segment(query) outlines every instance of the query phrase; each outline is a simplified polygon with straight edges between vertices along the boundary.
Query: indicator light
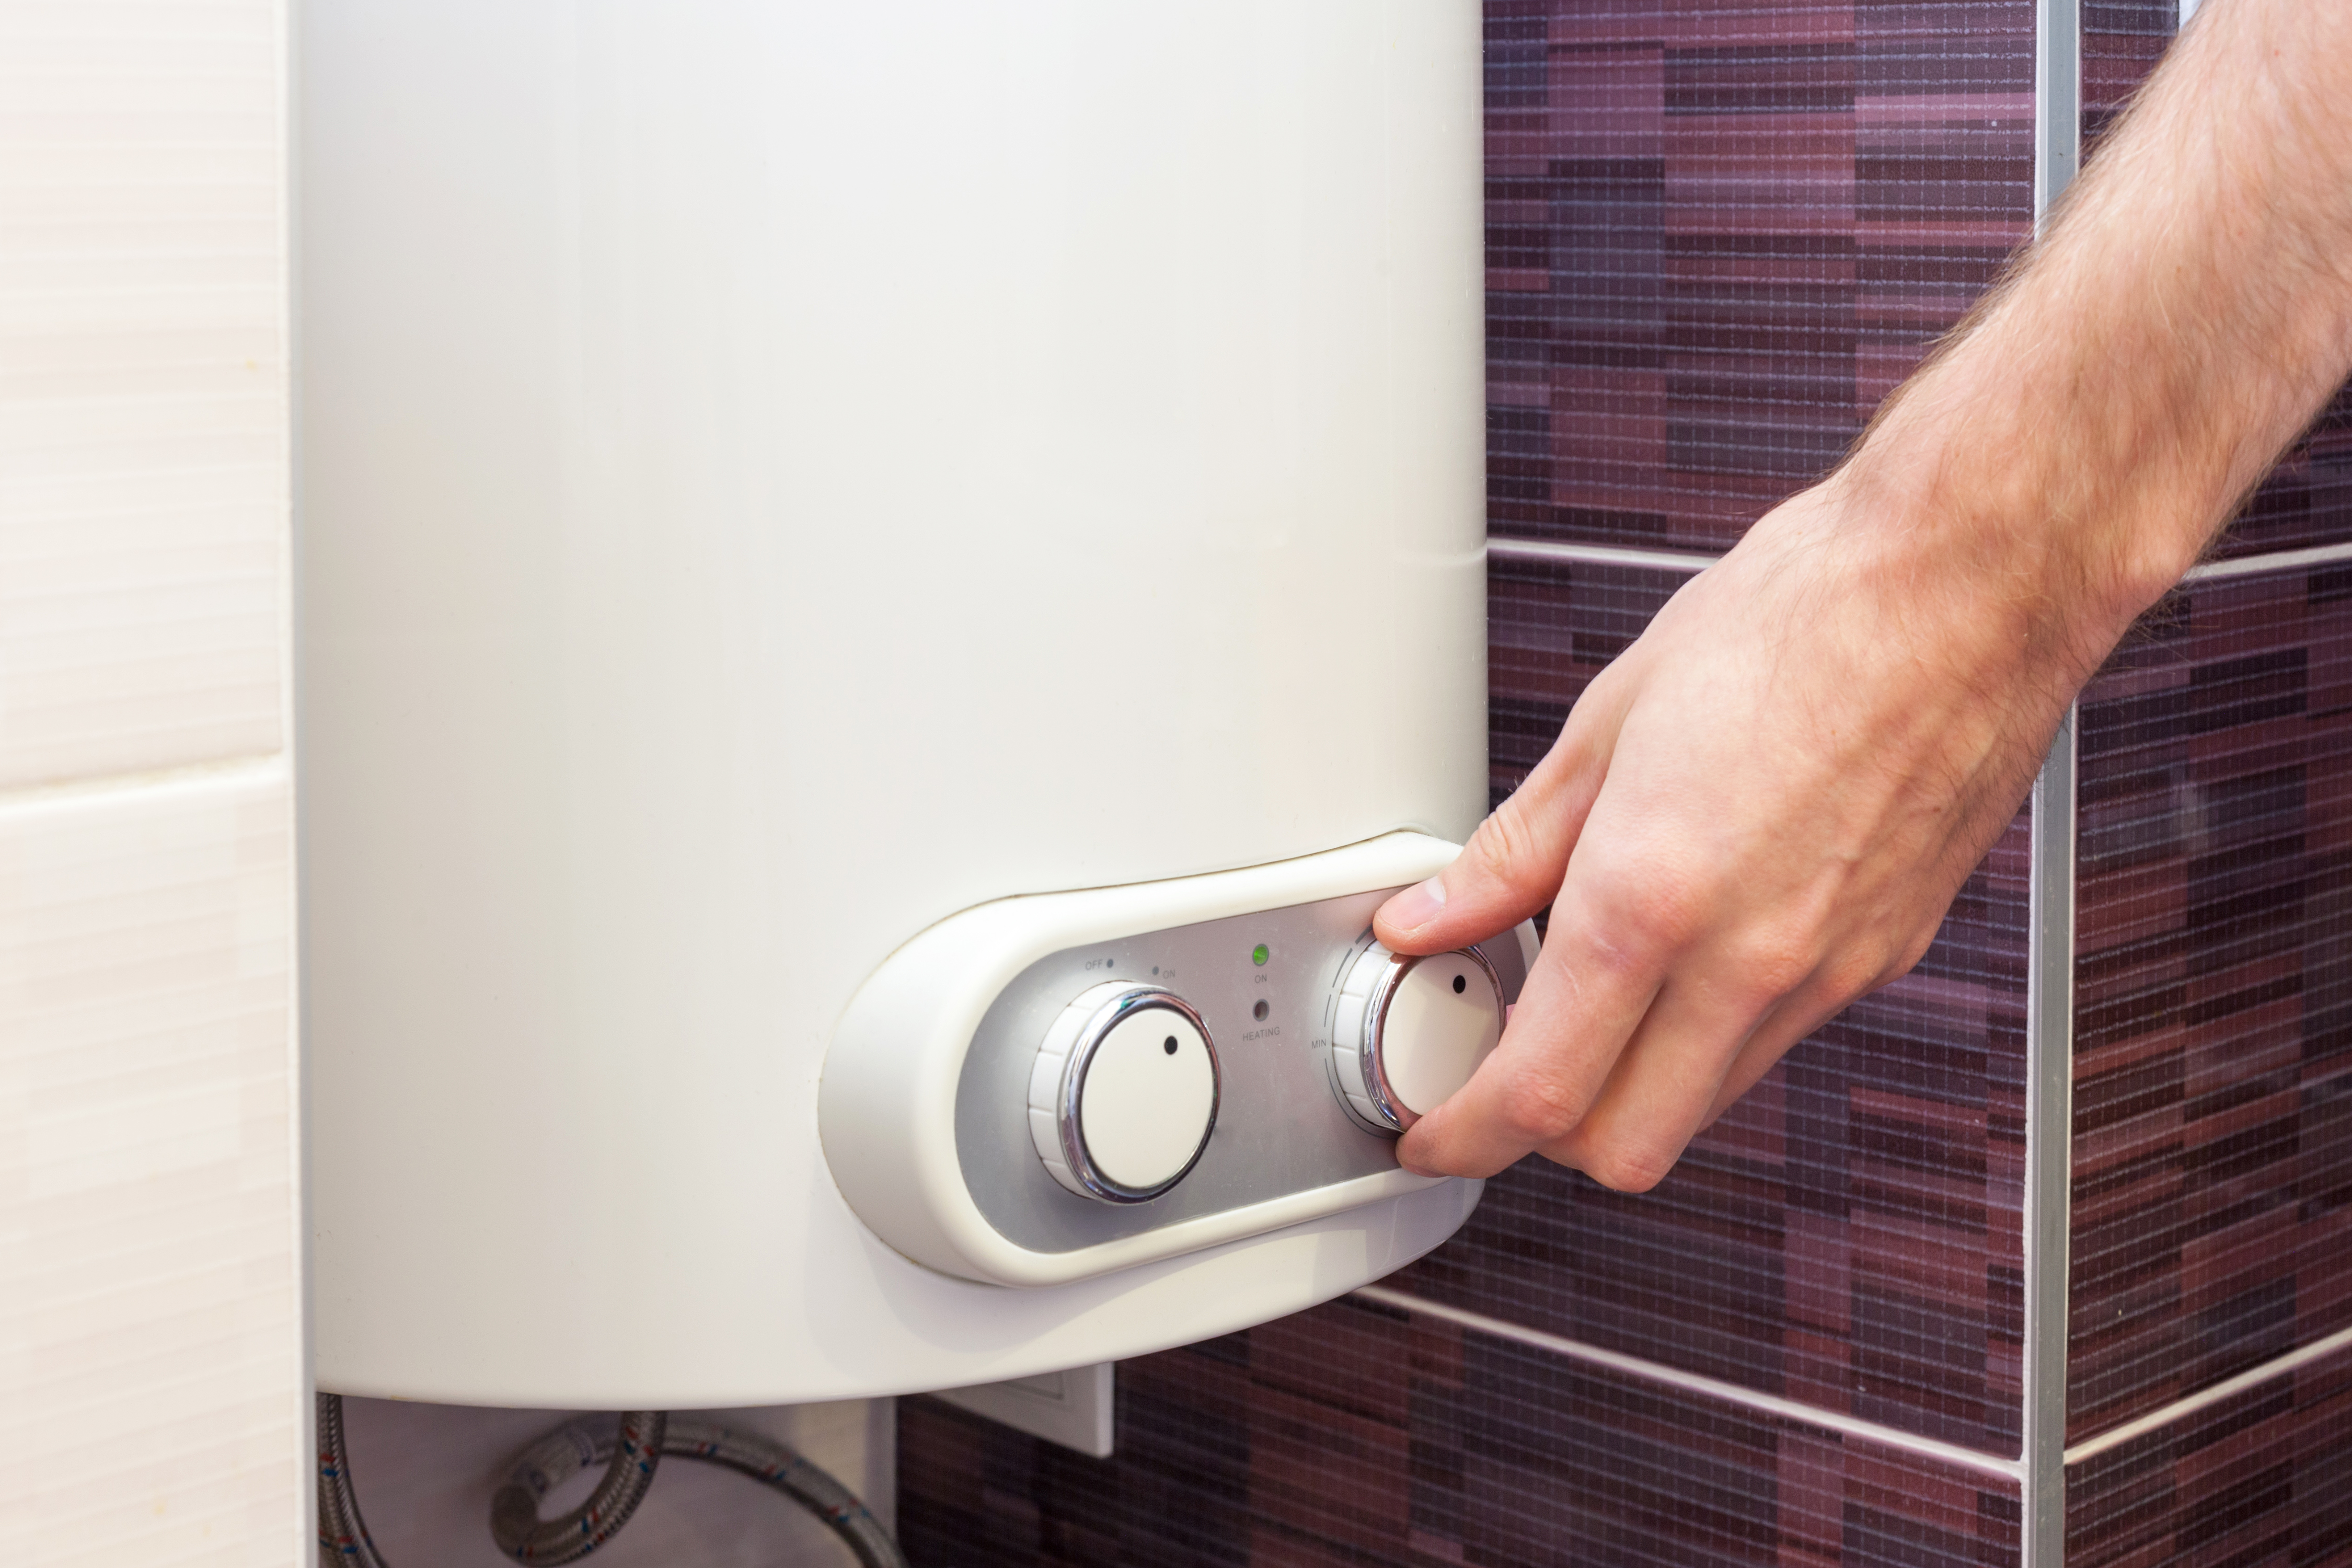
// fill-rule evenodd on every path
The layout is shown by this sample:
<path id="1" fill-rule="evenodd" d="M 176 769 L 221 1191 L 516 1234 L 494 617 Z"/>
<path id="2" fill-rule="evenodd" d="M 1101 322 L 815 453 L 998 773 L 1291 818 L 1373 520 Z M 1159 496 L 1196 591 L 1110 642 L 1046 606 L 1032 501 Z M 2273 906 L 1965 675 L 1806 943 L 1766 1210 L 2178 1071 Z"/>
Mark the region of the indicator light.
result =
<path id="1" fill-rule="evenodd" d="M 1252 961 L 1255 965 L 1262 966 L 1268 961 L 1269 950 L 1265 944 L 1260 943 L 1254 948 L 1252 954 Z"/>

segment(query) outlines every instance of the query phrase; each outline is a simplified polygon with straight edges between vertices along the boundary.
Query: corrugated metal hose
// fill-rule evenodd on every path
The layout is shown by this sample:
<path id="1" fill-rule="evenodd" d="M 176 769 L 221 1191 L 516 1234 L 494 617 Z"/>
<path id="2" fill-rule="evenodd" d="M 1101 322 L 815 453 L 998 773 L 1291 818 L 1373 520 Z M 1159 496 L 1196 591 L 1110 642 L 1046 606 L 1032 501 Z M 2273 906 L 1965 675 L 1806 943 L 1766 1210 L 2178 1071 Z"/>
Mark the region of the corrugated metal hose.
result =
<path id="1" fill-rule="evenodd" d="M 832 1476 L 784 1446 L 754 1433 L 660 1412 L 623 1413 L 616 1433 L 598 1433 L 572 1422 L 550 1432 L 525 1450 L 492 1501 L 490 1531 L 500 1550 L 520 1564 L 553 1565 L 575 1562 L 596 1551 L 620 1531 L 651 1487 L 663 1457 L 721 1465 L 780 1492 L 822 1520 L 866 1568 L 908 1568 L 897 1544 L 858 1498 Z M 321 1394 L 317 1398 L 320 1557 L 323 1568 L 390 1568 L 364 1525 L 352 1482 L 340 1395 Z M 541 1520 L 538 1508 L 547 1494 L 573 1474 L 600 1463 L 607 1468 L 590 1498 L 555 1520 Z"/>

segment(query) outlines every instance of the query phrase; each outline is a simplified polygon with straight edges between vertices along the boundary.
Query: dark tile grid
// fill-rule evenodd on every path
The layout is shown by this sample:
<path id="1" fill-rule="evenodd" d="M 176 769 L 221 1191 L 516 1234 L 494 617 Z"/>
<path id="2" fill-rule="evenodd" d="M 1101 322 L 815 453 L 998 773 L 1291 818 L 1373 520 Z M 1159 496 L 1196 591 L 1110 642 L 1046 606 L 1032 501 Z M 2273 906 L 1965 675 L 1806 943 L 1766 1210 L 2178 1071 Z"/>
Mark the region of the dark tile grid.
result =
<path id="1" fill-rule="evenodd" d="M 1489 805 L 1508 795 L 1545 754 L 1589 679 L 1633 642 L 1686 578 L 1685 574 L 1577 563 L 1524 563 L 1494 559 L 1488 568 Z"/>
<path id="2" fill-rule="evenodd" d="M 2125 101 L 2162 55 L 2174 35 L 2179 0 L 2085 0 L 2082 6 L 2082 87 L 2084 154 L 2090 154 Z"/>
<path id="3" fill-rule="evenodd" d="M 1993 1565 L 2018 1562 L 2015 1485 L 1629 1380 L 1428 1319 L 1346 1300 L 1218 1342 L 1121 1363 L 1118 1454 L 1101 1462 L 1013 1434 L 929 1400 L 900 1405 L 900 1536 L 918 1568 L 1103 1568 L 1109 1564 L 1274 1568 L 1592 1565 Z"/>
<path id="4" fill-rule="evenodd" d="M 2067 1563 L 2073 1568 L 2332 1568 L 2352 1563 L 2352 1354 L 2343 1353 L 2260 1385 L 2101 1456 L 2069 1468 Z"/>
<path id="5" fill-rule="evenodd" d="M 1395 1281 L 1402 1288 L 1493 1316 L 1991 1452 L 2017 1451 L 2022 1326 L 2021 1219 L 2028 827 L 2021 818 L 1963 892 L 1937 944 L 1912 976 L 1853 1008 L 1797 1049 L 1650 1194 L 1626 1197 L 1536 1159 L 1498 1177 L 1464 1233 Z M 1538 757 L 1586 682 L 1636 636 L 1683 578 L 1626 568 L 1498 563 L 1489 570 L 1493 788 L 1506 794 Z"/>
<path id="6" fill-rule="evenodd" d="M 2352 387 L 2347 387 L 2326 408 L 2272 477 L 2257 490 L 2221 539 L 2213 553 L 2226 557 L 2242 557 L 2274 551 L 2352 541 Z"/>
<path id="7" fill-rule="evenodd" d="M 1727 548 L 1760 511 L 1834 465 L 1877 403 L 1969 305 L 2031 229 L 2033 0 L 1713 0 L 1664 5 L 1656 0 L 1487 0 L 1489 523 L 1497 534 L 1701 549 Z"/>
<path id="8" fill-rule="evenodd" d="M 2352 386 L 2334 399 L 2276 472 L 2248 501 L 2214 550 L 2217 556 L 2242 557 L 2274 551 L 2352 541 Z M 2174 34 L 2179 0 L 2086 0 L 2083 11 L 2083 84 L 2086 151 L 2090 152 L 2130 94 L 2159 59 Z"/>
<path id="9" fill-rule="evenodd" d="M 2082 710 L 2070 1433 L 2084 1437 L 2352 1323 L 2352 571 L 2336 568 L 2195 585 L 2167 601 L 2084 694 Z"/>

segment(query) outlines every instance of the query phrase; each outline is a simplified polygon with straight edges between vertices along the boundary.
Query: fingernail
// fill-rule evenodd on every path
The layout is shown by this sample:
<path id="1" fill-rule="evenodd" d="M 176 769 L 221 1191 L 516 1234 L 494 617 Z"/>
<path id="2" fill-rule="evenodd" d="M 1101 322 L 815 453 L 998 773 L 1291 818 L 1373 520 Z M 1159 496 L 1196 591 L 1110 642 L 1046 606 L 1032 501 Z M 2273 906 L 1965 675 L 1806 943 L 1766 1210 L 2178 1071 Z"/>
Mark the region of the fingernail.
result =
<path id="1" fill-rule="evenodd" d="M 1436 917 L 1444 905 L 1446 895 L 1442 879 L 1434 877 L 1396 894 L 1381 911 L 1390 924 L 1403 930 L 1416 929 Z"/>

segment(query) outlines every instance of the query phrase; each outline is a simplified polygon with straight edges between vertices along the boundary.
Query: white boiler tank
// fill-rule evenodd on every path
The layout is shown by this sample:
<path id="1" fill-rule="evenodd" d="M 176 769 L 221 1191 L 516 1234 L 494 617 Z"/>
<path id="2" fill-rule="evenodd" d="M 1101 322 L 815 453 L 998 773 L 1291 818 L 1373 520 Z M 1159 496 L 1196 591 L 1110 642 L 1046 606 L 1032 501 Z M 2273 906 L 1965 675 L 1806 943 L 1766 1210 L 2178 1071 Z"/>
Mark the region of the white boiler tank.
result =
<path id="1" fill-rule="evenodd" d="M 299 725 L 318 1382 L 326 1390 L 454 1402 L 594 1408 L 770 1404 L 973 1384 L 1150 1351 L 1293 1311 L 1409 1262 L 1459 1226 L 1478 1188 L 1403 1173 L 1392 1140 L 1487 1050 L 1532 949 L 1527 932 L 1415 963 L 1370 944 L 1381 896 L 1444 865 L 1484 795 L 1479 17 L 1475 0 L 343 0 L 306 9 L 299 38 Z"/>

